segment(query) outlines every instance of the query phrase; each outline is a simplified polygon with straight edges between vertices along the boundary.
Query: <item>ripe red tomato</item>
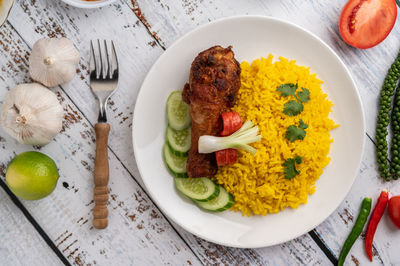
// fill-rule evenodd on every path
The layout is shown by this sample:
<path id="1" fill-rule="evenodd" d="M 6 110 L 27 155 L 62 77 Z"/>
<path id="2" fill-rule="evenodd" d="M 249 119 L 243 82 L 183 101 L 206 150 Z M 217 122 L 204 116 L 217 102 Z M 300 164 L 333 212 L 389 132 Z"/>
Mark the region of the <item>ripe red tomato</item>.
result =
<path id="1" fill-rule="evenodd" d="M 394 224 L 400 229 L 400 196 L 395 196 L 389 199 L 388 210 L 389 216 Z"/>
<path id="2" fill-rule="evenodd" d="M 397 13 L 397 8 L 395 0 L 349 0 L 343 9 L 340 17 L 339 26 L 340 33 L 344 41 L 350 45 L 357 48 L 366 49 L 374 46 L 383 41 L 391 31 L 396 21 Z"/>

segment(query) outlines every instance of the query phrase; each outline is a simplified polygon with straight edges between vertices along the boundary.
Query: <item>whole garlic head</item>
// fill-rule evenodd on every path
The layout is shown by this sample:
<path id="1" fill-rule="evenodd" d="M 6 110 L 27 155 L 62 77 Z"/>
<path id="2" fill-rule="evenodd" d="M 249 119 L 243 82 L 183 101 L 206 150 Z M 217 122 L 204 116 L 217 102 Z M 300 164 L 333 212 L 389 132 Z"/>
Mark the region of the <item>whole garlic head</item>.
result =
<path id="1" fill-rule="evenodd" d="M 43 86 L 36 83 L 30 84 L 22 84 L 17 86 L 8 92 L 4 99 L 0 119 L 0 123 L 6 132 L 23 144 L 38 145 L 42 146 L 47 144 L 62 130 L 63 109 L 54 93 Z"/>
<path id="2" fill-rule="evenodd" d="M 72 42 L 66 38 L 61 38 L 57 39 L 42 39 L 36 42 L 33 47 L 29 62 L 30 64 L 30 74 L 33 80 L 37 81 L 48 87 L 51 87 L 66 83 L 72 80 L 76 73 L 77 66 L 80 60 L 80 54 Z"/>

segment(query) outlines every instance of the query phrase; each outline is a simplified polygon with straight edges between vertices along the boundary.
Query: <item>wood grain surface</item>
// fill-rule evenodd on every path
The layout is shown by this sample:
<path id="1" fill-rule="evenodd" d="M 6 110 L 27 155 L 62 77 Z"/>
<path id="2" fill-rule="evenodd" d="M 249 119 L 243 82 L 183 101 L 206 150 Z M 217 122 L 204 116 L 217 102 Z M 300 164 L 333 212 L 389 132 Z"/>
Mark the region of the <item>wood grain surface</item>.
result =
<path id="1" fill-rule="evenodd" d="M 72 265 L 164 265 L 330 265 L 331 261 L 325 252 L 337 257 L 344 240 L 351 229 L 362 198 L 366 196 L 377 197 L 382 188 L 388 188 L 393 193 L 400 193 L 400 186 L 395 182 L 385 183 L 379 179 L 376 167 L 374 140 L 378 93 L 387 69 L 399 50 L 400 28 L 398 23 L 389 37 L 377 47 L 366 50 L 358 50 L 350 47 L 343 42 L 338 34 L 337 23 L 340 11 L 346 1 L 313 1 L 291 0 L 283 1 L 243 0 L 231 1 L 177 0 L 139 1 L 121 0 L 108 7 L 92 10 L 77 9 L 53 0 L 28 1 L 22 0 L 16 2 L 8 21 L 0 30 L 0 100 L 14 85 L 30 81 L 28 73 L 28 60 L 32 46 L 39 38 L 64 36 L 72 40 L 81 53 L 81 61 L 75 78 L 71 83 L 53 89 L 65 111 L 63 130 L 51 144 L 41 148 L 20 145 L 0 129 L 0 172 L 3 180 L 6 166 L 13 156 L 27 150 L 39 150 L 52 157 L 60 168 L 60 179 L 56 190 L 48 197 L 39 201 L 22 201 L 23 205 L 48 235 L 51 240 Z M 196 27 L 222 17 L 247 14 L 273 16 L 292 22 L 309 30 L 318 36 L 337 52 L 348 67 L 357 85 L 364 107 L 367 129 L 367 140 L 360 172 L 350 193 L 338 209 L 323 223 L 316 228 L 315 233 L 322 241 L 323 248 L 308 234 L 281 245 L 258 249 L 238 249 L 219 246 L 201 239 L 188 233 L 165 217 L 147 195 L 135 163 L 131 140 L 132 117 L 136 98 L 144 77 L 154 62 L 175 40 Z M 88 86 L 88 71 L 89 43 L 90 39 L 114 39 L 120 59 L 120 88 L 111 100 L 107 112 L 112 130 L 109 137 L 108 152 L 110 171 L 109 225 L 106 230 L 96 230 L 92 228 L 93 194 L 93 175 L 95 155 L 95 125 L 98 112 L 97 103 Z M 0 192 L 2 221 L 0 225 L 0 261 L 10 265 L 52 265 L 61 264 L 59 260 L 2 190 Z M 385 217 L 378 231 L 374 245 L 374 265 L 400 265 L 400 256 L 396 248 L 400 243 L 399 234 Z M 360 238 L 350 253 L 346 265 L 365 265 L 367 261 Z"/>
<path id="2" fill-rule="evenodd" d="M 96 135 L 96 151 L 94 167 L 94 203 L 95 205 L 93 211 L 93 224 L 94 228 L 99 229 L 105 229 L 108 224 L 108 213 L 107 204 L 109 196 L 108 190 L 109 176 L 108 148 L 108 140 L 110 129 L 110 125 L 107 123 L 97 123 L 94 128 Z"/>

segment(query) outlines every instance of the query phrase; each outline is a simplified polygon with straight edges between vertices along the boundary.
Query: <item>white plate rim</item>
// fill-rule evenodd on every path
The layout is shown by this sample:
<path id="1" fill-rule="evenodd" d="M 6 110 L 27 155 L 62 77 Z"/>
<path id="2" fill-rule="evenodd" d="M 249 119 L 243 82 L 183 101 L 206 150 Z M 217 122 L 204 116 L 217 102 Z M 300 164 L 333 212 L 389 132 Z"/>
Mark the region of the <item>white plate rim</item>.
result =
<path id="1" fill-rule="evenodd" d="M 311 225 L 302 233 L 297 233 L 270 244 L 265 245 L 261 244 L 251 245 L 239 245 L 226 242 L 211 238 L 195 231 L 175 219 L 173 214 L 170 213 L 167 209 L 163 208 L 159 201 L 148 187 L 148 184 L 143 176 L 141 166 L 138 162 L 137 165 L 139 172 L 148 193 L 153 201 L 158 207 L 160 211 L 185 230 L 207 241 L 221 245 L 238 248 L 259 248 L 277 245 L 287 242 L 309 232 L 318 226 L 328 218 L 340 205 L 351 189 L 359 171 L 365 147 L 365 123 L 364 110 L 359 91 L 349 70 L 342 60 L 332 48 L 316 35 L 308 30 L 291 22 L 276 17 L 257 15 L 241 15 L 235 16 L 225 17 L 199 26 L 180 37 L 174 43 L 170 45 L 151 67 L 146 76 L 138 93 L 136 103 L 141 99 L 142 89 L 148 81 L 157 64 L 157 62 L 163 58 L 168 50 L 178 45 L 178 43 L 194 34 L 198 31 L 222 22 L 226 22 L 230 20 L 243 19 L 256 19 L 273 21 L 285 24 L 305 33 L 312 37 L 327 49 L 328 49 L 345 71 L 352 84 L 361 115 L 361 119 L 362 129 L 359 131 L 362 132 L 361 151 L 356 168 L 353 173 L 351 183 L 352 185 L 347 188 L 343 198 L 339 201 L 336 206 L 329 211 L 330 214 Z M 136 156 L 138 149 L 135 134 L 135 126 L 132 129 L 132 138 L 135 157 L 136 163 L 137 161 Z M 132 124 L 134 125 L 137 114 L 137 104 L 135 104 L 133 119 Z"/>

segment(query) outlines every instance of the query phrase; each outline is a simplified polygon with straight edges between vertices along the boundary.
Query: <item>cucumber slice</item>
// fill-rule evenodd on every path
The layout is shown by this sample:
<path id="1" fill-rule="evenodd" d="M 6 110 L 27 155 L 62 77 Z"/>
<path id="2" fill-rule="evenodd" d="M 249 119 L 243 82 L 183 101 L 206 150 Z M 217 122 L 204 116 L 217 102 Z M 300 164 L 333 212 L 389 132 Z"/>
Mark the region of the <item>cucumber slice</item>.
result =
<path id="1" fill-rule="evenodd" d="M 167 144 L 164 144 L 163 151 L 164 159 L 168 168 L 172 173 L 175 177 L 187 177 L 186 168 L 187 161 L 187 157 L 182 157 L 174 155 Z"/>
<path id="2" fill-rule="evenodd" d="M 190 121 L 189 107 L 182 99 L 182 92 L 180 91 L 173 91 L 169 96 L 167 102 L 167 114 L 168 122 L 171 127 L 176 130 L 182 130 L 188 128 L 190 125 L 191 119 Z"/>
<path id="3" fill-rule="evenodd" d="M 208 178 L 175 178 L 175 183 L 178 190 L 188 197 L 199 202 L 212 200 L 218 196 L 220 191 L 218 185 Z"/>
<path id="4" fill-rule="evenodd" d="M 220 192 L 218 196 L 214 199 L 204 202 L 195 200 L 196 204 L 200 207 L 206 210 L 216 212 L 221 212 L 228 209 L 233 206 L 234 202 L 234 196 L 229 193 L 221 186 L 220 187 Z"/>
<path id="5" fill-rule="evenodd" d="M 189 149 L 190 151 L 191 143 L 191 129 L 190 127 L 186 129 L 182 130 L 175 130 L 168 126 L 166 135 L 167 141 L 168 144 L 171 149 L 172 153 L 173 153 L 178 156 L 187 156 Z"/>

